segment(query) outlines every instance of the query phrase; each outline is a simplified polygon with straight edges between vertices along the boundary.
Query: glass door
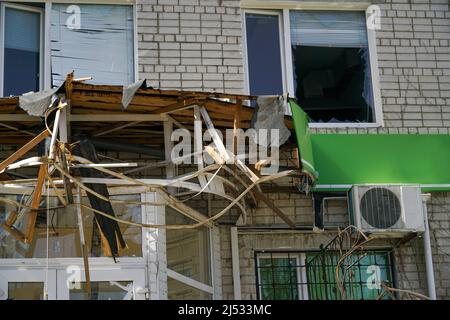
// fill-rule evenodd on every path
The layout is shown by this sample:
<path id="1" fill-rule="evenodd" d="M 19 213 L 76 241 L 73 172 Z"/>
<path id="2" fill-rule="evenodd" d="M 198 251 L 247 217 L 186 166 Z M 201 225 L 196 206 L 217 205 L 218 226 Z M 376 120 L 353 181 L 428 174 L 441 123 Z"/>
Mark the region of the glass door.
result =
<path id="1" fill-rule="evenodd" d="M 86 290 L 86 279 L 83 268 L 71 268 L 72 273 L 65 270 L 57 270 L 57 300 L 145 300 L 146 296 L 145 273 L 144 269 L 90 269 L 90 279 L 91 293 L 90 298 Z M 79 281 L 75 280 L 79 276 Z"/>
<path id="2" fill-rule="evenodd" d="M 47 285 L 48 299 L 52 300 L 56 299 L 56 270 L 48 270 L 43 269 L 37 270 L 33 270 L 22 268 L 23 269 L 17 268 L 18 269 L 4 270 L 0 270 L 0 300 L 44 300 L 44 295 L 46 279 L 47 279 Z"/>

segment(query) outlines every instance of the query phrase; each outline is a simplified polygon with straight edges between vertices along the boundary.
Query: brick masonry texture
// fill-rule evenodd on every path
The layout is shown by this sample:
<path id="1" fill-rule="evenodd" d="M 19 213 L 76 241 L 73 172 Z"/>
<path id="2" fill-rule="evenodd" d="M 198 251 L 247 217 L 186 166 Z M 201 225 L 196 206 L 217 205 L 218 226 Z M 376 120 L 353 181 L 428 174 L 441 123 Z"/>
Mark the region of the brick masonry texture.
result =
<path id="1" fill-rule="evenodd" d="M 365 129 L 319 129 L 315 131 L 329 133 L 450 133 L 450 15 L 447 0 L 379 0 L 373 2 L 381 7 L 382 29 L 376 32 L 376 40 L 385 128 Z M 151 85 L 158 88 L 245 93 L 242 48 L 242 12 L 239 1 L 215 0 L 137 0 L 137 18 L 139 69 L 139 78 L 148 78 Z M 240 233 L 239 237 L 242 298 L 256 299 L 256 282 L 254 266 L 254 249 L 279 249 L 289 247 L 295 250 L 316 249 L 331 238 L 329 233 L 319 235 L 308 232 L 260 234 Z M 433 193 L 428 209 L 437 293 L 439 299 L 450 299 L 450 192 Z M 426 282 L 422 238 L 417 238 L 401 246 L 396 246 L 390 242 L 385 243 L 393 248 L 397 287 L 426 293 Z M 311 197 L 295 193 L 275 193 L 270 196 L 277 206 L 299 225 L 311 227 L 313 218 Z M 220 242 L 215 244 L 220 250 L 222 293 L 223 299 L 233 299 L 233 282 L 231 256 L 230 223 L 238 212 L 233 211 L 219 228 Z M 347 205 L 345 201 L 333 200 L 325 207 L 325 225 L 334 228 L 348 224 Z M 268 208 L 262 205 L 256 209 L 249 210 L 248 224 L 254 226 L 283 225 L 282 221 Z M 213 212 L 217 212 L 229 202 L 203 196 L 198 201 L 187 203 L 206 215 L 209 201 Z M 141 162 L 150 160 L 144 156 L 137 159 L 135 154 L 108 152 L 107 156 L 124 160 Z M 135 177 L 164 177 L 164 169 L 154 168 L 138 173 Z M 4 159 L 17 149 L 13 147 L 0 146 L 0 158 Z M 25 169 L 22 174 L 36 175 L 35 169 Z M 182 174 L 186 168 L 178 168 L 178 173 Z M 286 181 L 282 183 L 292 185 L 292 181 Z"/>
<path id="2" fill-rule="evenodd" d="M 376 49 L 378 58 L 383 114 L 385 126 L 380 128 L 318 129 L 314 131 L 331 133 L 450 133 L 450 14 L 447 0 L 377 0 L 372 2 L 381 8 L 381 30 L 376 31 Z M 243 36 L 241 1 L 225 0 L 138 0 L 137 19 L 138 24 L 139 76 L 150 80 L 150 84 L 158 88 L 245 93 L 244 66 L 242 47 Z M 347 2 L 366 2 L 357 0 Z M 316 1 L 322 3 L 327 1 Z"/>
<path id="3" fill-rule="evenodd" d="M 381 30 L 376 31 L 376 49 L 378 61 L 383 114 L 385 126 L 381 128 L 315 129 L 319 133 L 450 133 L 450 14 L 447 0 L 378 0 L 372 2 L 381 8 Z M 199 0 L 138 0 L 138 27 L 139 69 L 140 77 L 149 79 L 152 85 L 158 88 L 245 93 L 244 77 L 242 13 L 239 1 Z M 434 193 L 429 211 L 437 292 L 439 298 L 450 298 L 450 228 L 450 193 Z M 247 235 L 239 235 L 242 290 L 243 298 L 256 299 L 253 248 L 275 249 L 288 245 L 295 249 L 316 248 L 324 242 L 324 238 L 309 234 L 291 235 Z M 417 238 L 394 250 L 397 286 L 426 293 L 426 282 L 422 238 Z M 297 223 L 303 225 L 312 225 L 312 207 L 311 198 L 303 195 L 278 193 L 271 196 L 276 205 Z M 229 226 L 221 226 L 221 246 L 223 299 L 233 298 Z M 326 208 L 325 223 L 333 228 L 347 224 L 347 206 L 341 201 L 331 201 Z M 249 212 L 248 223 L 252 225 L 281 225 L 282 221 L 266 206 Z M 217 209 L 224 204 L 215 201 L 213 207 Z"/>
<path id="4" fill-rule="evenodd" d="M 152 86 L 165 89 L 176 89 L 244 93 L 244 78 L 243 74 L 241 13 L 239 1 L 199 0 L 138 0 L 138 11 L 137 15 L 139 70 L 140 78 L 147 78 Z"/>

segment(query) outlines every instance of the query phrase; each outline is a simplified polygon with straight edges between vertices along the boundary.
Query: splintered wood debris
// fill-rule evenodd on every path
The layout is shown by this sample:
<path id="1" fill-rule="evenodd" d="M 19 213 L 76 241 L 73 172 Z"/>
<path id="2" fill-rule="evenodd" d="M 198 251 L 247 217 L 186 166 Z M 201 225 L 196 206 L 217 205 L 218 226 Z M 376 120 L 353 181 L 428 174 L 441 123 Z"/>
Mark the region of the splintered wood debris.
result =
<path id="1" fill-rule="evenodd" d="M 0 173 L 7 173 L 18 168 L 39 167 L 37 178 L 0 181 L 2 188 L 34 189 L 31 204 L 21 203 L 2 197 L 0 201 L 15 205 L 16 209 L 11 211 L 2 227 L 19 240 L 28 244 L 32 241 L 40 201 L 47 185 L 47 193 L 58 198 L 61 206 L 75 205 L 78 209 L 79 229 L 85 265 L 86 279 L 89 279 L 88 256 L 81 216 L 82 208 L 93 212 L 95 216 L 94 230 L 99 238 L 104 255 L 116 258 L 120 248 L 127 247 L 118 225 L 125 224 L 146 228 L 189 229 L 212 225 L 234 206 L 241 212 L 240 222 L 245 223 L 249 204 L 254 207 L 263 202 L 290 227 L 296 226 L 262 191 L 261 184 L 285 177 L 303 175 L 297 170 L 287 170 L 264 176 L 259 175 L 236 156 L 236 138 L 232 151 L 227 149 L 217 130 L 232 128 L 235 136 L 238 129 L 249 128 L 254 109 L 243 105 L 243 101 L 255 100 L 257 97 L 216 93 L 187 92 L 146 88 L 137 89 L 128 104 L 126 110 L 122 109 L 122 88 L 117 86 L 89 85 L 74 80 L 71 73 L 59 92 L 46 110 L 43 118 L 32 116 L 17 108 L 18 98 L 0 98 L 0 122 L 16 122 L 1 126 L 0 143 L 24 145 L 0 164 Z M 147 147 L 165 150 L 165 160 L 158 165 L 166 167 L 166 179 L 135 179 L 112 168 L 137 166 L 137 163 L 99 163 L 92 137 L 104 136 L 130 144 L 135 144 L 137 149 Z M 157 200 L 152 202 L 140 201 L 138 204 L 161 206 L 169 205 L 197 222 L 187 225 L 147 224 L 116 218 L 112 203 L 137 204 L 133 201 L 112 199 L 107 189 L 119 186 L 138 188 L 158 194 Z M 195 152 L 187 156 L 197 158 L 197 171 L 176 176 L 175 163 L 170 160 L 170 136 L 174 126 L 187 130 L 195 140 Z M 225 208 L 207 216 L 186 204 L 186 199 L 179 196 L 184 193 L 176 191 L 184 190 L 193 199 L 202 193 L 211 194 L 229 201 Z M 22 159 L 30 150 L 45 142 L 46 137 L 52 137 L 45 153 L 38 156 Z M 202 139 L 202 123 L 212 134 L 213 145 L 204 146 Z M 203 154 L 207 154 L 215 161 L 208 166 L 203 160 Z M 88 196 L 90 206 L 81 202 L 82 196 Z M 30 140 L 30 132 L 41 130 Z M 157 166 L 153 163 L 144 164 L 143 168 Z M 27 219 L 26 224 L 17 224 L 20 219 Z M 16 225 L 26 225 L 25 230 L 20 230 Z M 292 128 L 290 120 L 286 118 L 287 127 Z M 148 129 L 155 128 L 150 136 Z M 135 172 L 140 168 L 129 170 Z"/>

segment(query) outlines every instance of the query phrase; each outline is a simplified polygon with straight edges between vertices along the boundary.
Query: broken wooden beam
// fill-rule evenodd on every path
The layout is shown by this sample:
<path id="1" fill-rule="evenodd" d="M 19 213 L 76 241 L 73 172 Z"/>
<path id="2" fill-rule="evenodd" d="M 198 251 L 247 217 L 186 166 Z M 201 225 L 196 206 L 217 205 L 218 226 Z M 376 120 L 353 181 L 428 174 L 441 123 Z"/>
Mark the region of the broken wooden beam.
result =
<path id="1" fill-rule="evenodd" d="M 34 147 L 48 136 L 49 132 L 45 130 L 31 140 L 10 156 L 1 163 L 0 164 L 0 172 L 1 172 L 9 165 L 13 163 L 19 159 L 28 152 Z"/>
<path id="2" fill-rule="evenodd" d="M 31 205 L 31 210 L 29 213 L 28 222 L 25 233 L 24 242 L 28 244 L 32 242 L 37 218 L 38 211 L 37 210 L 39 207 L 43 189 L 44 189 L 44 184 L 47 174 L 48 170 L 47 163 L 45 163 L 40 165 L 37 181 Z"/>

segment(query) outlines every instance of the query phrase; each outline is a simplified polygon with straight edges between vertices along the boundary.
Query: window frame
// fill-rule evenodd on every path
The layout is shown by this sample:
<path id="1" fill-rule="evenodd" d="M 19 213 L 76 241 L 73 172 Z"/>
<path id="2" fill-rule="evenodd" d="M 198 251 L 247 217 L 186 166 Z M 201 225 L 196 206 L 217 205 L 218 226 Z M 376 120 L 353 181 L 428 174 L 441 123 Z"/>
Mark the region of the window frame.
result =
<path id="1" fill-rule="evenodd" d="M 367 15 L 367 10 L 370 4 L 344 3 L 338 7 L 329 2 L 328 3 L 316 4 L 307 3 L 303 4 L 295 4 L 288 1 L 280 3 L 272 0 L 262 3 L 256 0 L 246 0 L 241 4 L 243 15 L 243 36 L 244 58 L 245 86 L 246 94 L 250 93 L 249 88 L 248 61 L 247 52 L 245 16 L 246 13 L 257 13 L 261 14 L 273 12 L 281 12 L 282 25 L 280 39 L 282 50 L 282 70 L 284 70 L 283 79 L 283 85 L 284 89 L 291 97 L 295 97 L 294 86 L 294 79 L 292 57 L 289 14 L 290 10 L 327 11 L 356 11 L 363 12 Z M 384 127 L 384 123 L 382 105 L 379 75 L 378 59 L 376 49 L 376 37 L 375 30 L 368 28 L 366 23 L 366 27 L 368 42 L 368 46 L 374 104 L 374 122 L 332 123 L 309 123 L 309 128 L 373 128 Z M 289 109 L 288 114 L 291 114 Z"/>
<path id="2" fill-rule="evenodd" d="M 302 261 L 305 262 L 306 257 L 304 252 L 267 252 L 255 252 L 256 281 L 257 289 L 257 300 L 261 300 L 262 294 L 261 275 L 260 258 L 281 259 L 290 259 L 294 258 L 296 261 L 296 266 L 301 265 Z M 308 290 L 306 274 L 306 268 L 296 267 L 297 279 L 298 279 L 297 288 L 299 300 L 308 300 Z"/>
<path id="3" fill-rule="evenodd" d="M 270 250 L 254 250 L 254 257 L 255 277 L 257 300 L 261 300 L 261 290 L 262 286 L 260 282 L 261 280 L 259 259 L 262 258 L 287 258 L 285 259 L 296 257 L 297 261 L 297 278 L 299 283 L 297 284 L 299 300 L 309 300 L 307 275 L 306 272 L 306 253 L 313 253 L 317 254 L 321 252 L 314 249 L 292 250 L 268 249 Z M 390 264 L 389 265 L 393 286 L 396 286 L 396 264 L 395 257 L 392 251 L 393 247 L 383 246 L 378 246 L 371 248 L 367 248 L 367 251 L 374 252 L 388 252 Z"/>
<path id="4" fill-rule="evenodd" d="M 142 228 L 141 233 L 141 256 L 133 257 L 118 257 L 116 262 L 110 257 L 89 257 L 89 263 L 94 265 L 111 266 L 119 265 L 117 264 L 140 266 L 147 263 L 148 250 L 147 239 L 147 235 L 151 230 L 147 228 Z M 18 267 L 23 266 L 34 267 L 38 267 L 46 264 L 46 258 L 0 258 L 0 274 L 2 267 L 9 267 L 13 266 Z M 145 201 L 148 194 L 153 192 L 147 192 L 141 188 L 125 187 L 117 187 L 109 189 L 110 196 L 119 195 L 132 195 L 139 194 L 141 198 L 141 201 Z M 34 189 L 33 187 L 18 187 L 0 186 L 0 194 L 23 195 L 31 195 Z M 60 257 L 56 258 L 48 258 L 54 265 L 69 265 L 73 264 L 78 265 L 83 265 L 83 257 Z M 141 204 L 141 223 L 145 223 L 154 212 L 145 204 Z M 50 189 L 49 194 L 50 197 L 56 197 L 54 190 Z M 46 190 L 44 190 L 43 197 L 46 197 Z"/>
<path id="5" fill-rule="evenodd" d="M 250 95 L 250 84 L 249 73 L 248 56 L 247 37 L 246 14 L 254 14 L 274 16 L 278 16 L 279 41 L 280 51 L 282 84 L 283 93 L 287 91 L 288 85 L 286 79 L 287 79 L 286 66 L 286 58 L 283 38 L 285 33 L 284 31 L 283 18 L 283 14 L 281 11 L 273 10 L 262 10 L 244 9 L 242 15 L 243 13 L 243 37 L 242 41 L 243 45 L 244 73 L 245 73 L 244 82 L 244 90 Z"/>
<path id="6" fill-rule="evenodd" d="M 182 275 L 167 268 L 166 239 L 165 229 L 153 228 L 142 228 L 141 233 L 142 244 L 141 245 L 142 255 L 138 257 L 117 257 L 116 262 L 110 257 L 89 257 L 89 263 L 91 270 L 103 269 L 108 270 L 123 269 L 124 272 L 135 269 L 143 269 L 146 273 L 146 281 L 155 278 L 156 284 L 148 282 L 150 291 L 148 293 L 150 300 L 159 299 L 167 299 L 167 276 L 194 288 L 205 292 L 210 295 L 213 300 L 221 299 L 221 269 L 217 261 L 220 261 L 220 250 L 216 244 L 219 236 L 217 227 L 205 225 L 208 230 L 208 248 L 209 262 L 208 267 L 210 275 L 209 279 L 210 285 Z M 196 222 L 201 222 L 199 219 L 182 212 L 166 201 L 165 205 L 150 205 L 145 203 L 141 204 L 141 222 L 149 224 L 165 224 L 166 207 L 169 206 L 181 214 Z M 27 271 L 40 269 L 47 265 L 47 258 L 0 258 L 0 279 L 3 270 L 13 270 L 19 268 Z M 142 202 L 164 202 L 164 198 L 156 192 L 151 192 L 145 187 L 132 187 L 122 186 L 109 188 L 109 195 L 123 195 L 140 194 Z M 48 259 L 48 265 L 51 270 L 55 269 L 62 270 L 69 265 L 75 265 L 83 269 L 83 257 L 61 257 Z M 13 195 L 32 194 L 34 188 L 30 186 L 0 185 L 0 194 L 9 194 Z M 161 270 L 155 277 L 153 267 L 158 265 Z M 56 197 L 56 192 L 52 189 L 48 190 L 50 197 Z M 157 241 L 156 246 L 150 242 Z M 43 196 L 47 195 L 45 190 Z"/>
<path id="7" fill-rule="evenodd" d="M 132 6 L 133 20 L 133 37 L 132 41 L 133 61 L 133 81 L 139 81 L 138 40 L 137 5 L 135 0 L 75 0 L 12 0 L 8 2 L 2 2 L 0 5 L 0 50 L 3 50 L 4 26 L 4 6 L 38 9 L 41 13 L 41 27 L 40 78 L 40 86 L 39 90 L 46 90 L 52 88 L 51 75 L 51 39 L 50 35 L 51 27 L 51 12 L 53 3 L 64 4 L 73 4 L 112 5 L 117 5 Z M 0 97 L 3 97 L 3 80 L 4 76 L 3 63 L 3 53 L 0 57 Z M 27 3 L 39 3 L 44 4 L 44 8 L 27 6 Z M 89 75 L 74 75 L 77 76 L 91 76 Z"/>
<path id="8" fill-rule="evenodd" d="M 4 92 L 4 59 L 5 41 L 5 13 L 7 8 L 10 8 L 30 12 L 39 13 L 40 27 L 39 38 L 40 36 L 39 43 L 39 90 L 43 90 L 46 77 L 45 73 L 47 69 L 44 67 L 45 45 L 44 33 L 45 25 L 45 8 L 34 7 L 32 6 L 13 3 L 8 2 L 0 3 L 0 52 L 3 54 L 0 54 L 0 97 L 2 97 Z"/>
<path id="9" fill-rule="evenodd" d="M 207 241 L 208 249 L 209 261 L 208 265 L 209 273 L 209 280 L 210 284 L 200 281 L 184 275 L 173 270 L 168 267 L 167 256 L 167 247 L 165 248 L 166 260 L 167 277 L 172 279 L 208 294 L 212 297 L 213 300 L 217 299 L 216 286 L 217 286 L 215 276 L 216 267 L 214 262 L 215 254 L 213 244 L 214 246 L 214 236 L 213 227 L 205 225 L 208 231 L 207 233 L 208 237 Z M 194 217 L 186 215 L 173 206 L 168 203 L 164 208 L 164 220 L 166 216 L 166 212 L 165 208 L 169 207 L 173 210 L 177 211 L 179 214 L 184 215 L 190 219 L 196 222 L 202 222 Z"/>

